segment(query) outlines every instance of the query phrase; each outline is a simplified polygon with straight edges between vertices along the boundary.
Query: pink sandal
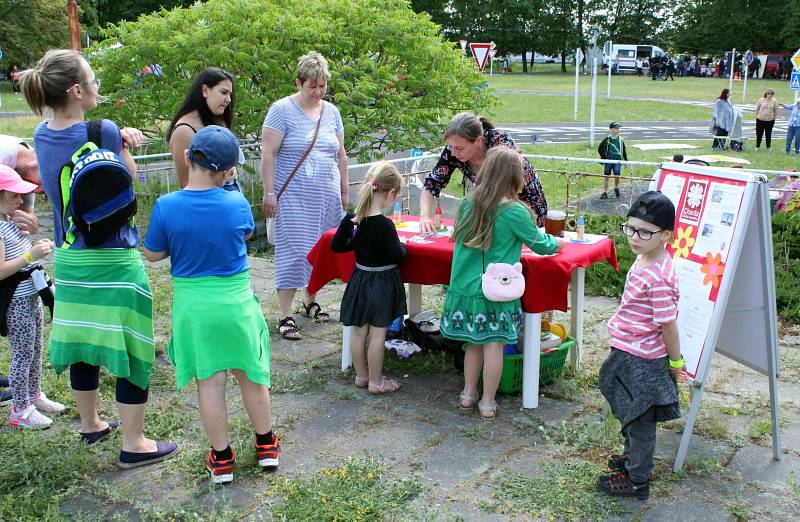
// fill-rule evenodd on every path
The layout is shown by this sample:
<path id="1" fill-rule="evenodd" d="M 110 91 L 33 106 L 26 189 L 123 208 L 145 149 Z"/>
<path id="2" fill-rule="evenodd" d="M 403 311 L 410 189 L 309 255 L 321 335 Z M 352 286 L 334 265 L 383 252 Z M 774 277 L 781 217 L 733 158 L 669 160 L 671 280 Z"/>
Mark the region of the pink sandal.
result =
<path id="1" fill-rule="evenodd" d="M 383 376 L 380 385 L 375 385 L 371 383 L 368 384 L 368 389 L 369 393 L 374 394 L 385 394 L 394 392 L 400 389 L 401 385 L 400 383 L 392 379 L 387 378 Z"/>
<path id="2" fill-rule="evenodd" d="M 471 396 L 463 392 L 459 396 L 459 408 L 464 411 L 470 411 L 474 409 L 479 399 L 478 395 Z"/>
<path id="3" fill-rule="evenodd" d="M 496 415 L 497 405 L 496 401 L 492 401 L 492 403 L 487 405 L 483 404 L 482 402 L 478 402 L 477 404 L 480 414 L 481 420 L 491 420 L 495 419 Z"/>

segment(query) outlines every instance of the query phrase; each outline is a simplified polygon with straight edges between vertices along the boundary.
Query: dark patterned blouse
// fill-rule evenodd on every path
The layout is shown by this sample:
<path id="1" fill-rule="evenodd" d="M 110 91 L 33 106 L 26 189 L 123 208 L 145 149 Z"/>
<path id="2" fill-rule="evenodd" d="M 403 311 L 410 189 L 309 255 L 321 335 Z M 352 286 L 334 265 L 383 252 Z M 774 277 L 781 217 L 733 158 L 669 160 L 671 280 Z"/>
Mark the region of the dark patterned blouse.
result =
<path id="1" fill-rule="evenodd" d="M 439 197 L 441 190 L 447 186 L 454 170 L 461 169 L 465 179 L 469 179 L 473 184 L 477 174 L 467 162 L 462 162 L 452 155 L 449 146 L 445 146 L 436 165 L 424 181 L 424 187 L 435 197 Z M 538 217 L 538 225 L 543 226 L 545 216 L 547 212 L 547 204 L 542 186 L 538 176 L 534 168 L 527 159 L 523 157 L 524 185 L 519 195 L 520 199 L 530 205 L 535 211 Z M 499 129 L 490 129 L 483 132 L 483 136 L 487 150 L 499 146 L 506 146 L 516 150 L 515 142 L 508 134 Z"/>

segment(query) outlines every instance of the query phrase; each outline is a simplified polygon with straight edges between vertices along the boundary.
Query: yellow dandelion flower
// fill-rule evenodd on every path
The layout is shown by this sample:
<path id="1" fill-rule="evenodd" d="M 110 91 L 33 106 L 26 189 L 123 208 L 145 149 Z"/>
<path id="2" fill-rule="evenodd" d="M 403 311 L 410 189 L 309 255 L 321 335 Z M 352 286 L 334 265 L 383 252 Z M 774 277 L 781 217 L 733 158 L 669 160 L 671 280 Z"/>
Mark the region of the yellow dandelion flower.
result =
<path id="1" fill-rule="evenodd" d="M 374 473 L 372 472 L 368 472 L 367 475 L 367 479 L 371 481 L 374 477 Z"/>
<path id="2" fill-rule="evenodd" d="M 696 240 L 692 236 L 694 230 L 694 226 L 686 226 L 688 227 L 678 229 L 676 238 L 671 245 L 674 250 L 674 257 L 680 257 L 687 258 L 689 254 L 691 247 L 694 246 Z"/>

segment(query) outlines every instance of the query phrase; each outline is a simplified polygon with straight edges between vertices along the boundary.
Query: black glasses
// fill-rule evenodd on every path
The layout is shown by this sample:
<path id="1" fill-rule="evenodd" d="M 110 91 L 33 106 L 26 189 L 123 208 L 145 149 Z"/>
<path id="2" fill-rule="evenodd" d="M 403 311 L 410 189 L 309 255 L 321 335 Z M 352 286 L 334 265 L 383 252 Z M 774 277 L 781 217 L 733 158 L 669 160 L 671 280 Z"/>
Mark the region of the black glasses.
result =
<path id="1" fill-rule="evenodd" d="M 629 237 L 633 237 L 636 233 L 642 241 L 646 241 L 650 240 L 656 233 L 663 231 L 663 229 L 661 229 L 654 231 L 643 229 L 637 229 L 631 226 L 626 223 L 620 224 L 620 229 L 622 233 Z"/>

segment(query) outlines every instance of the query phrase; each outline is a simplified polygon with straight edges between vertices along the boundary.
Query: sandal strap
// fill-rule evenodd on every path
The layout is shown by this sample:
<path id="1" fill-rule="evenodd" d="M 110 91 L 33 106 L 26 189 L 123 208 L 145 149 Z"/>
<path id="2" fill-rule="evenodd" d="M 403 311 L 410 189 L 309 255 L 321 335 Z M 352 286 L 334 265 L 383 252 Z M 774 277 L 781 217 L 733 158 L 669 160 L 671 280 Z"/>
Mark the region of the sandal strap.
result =
<path id="1" fill-rule="evenodd" d="M 323 311 L 320 304 L 314 301 L 313 301 L 307 305 L 305 303 L 301 303 L 304 309 L 307 316 L 317 319 L 322 315 L 323 316 L 329 317 L 328 313 Z M 313 314 L 312 314 L 311 310 L 314 310 Z"/>
<path id="2" fill-rule="evenodd" d="M 280 320 L 279 321 L 278 326 L 278 330 L 281 334 L 286 333 L 299 331 L 299 330 L 293 317 L 287 316 Z"/>

